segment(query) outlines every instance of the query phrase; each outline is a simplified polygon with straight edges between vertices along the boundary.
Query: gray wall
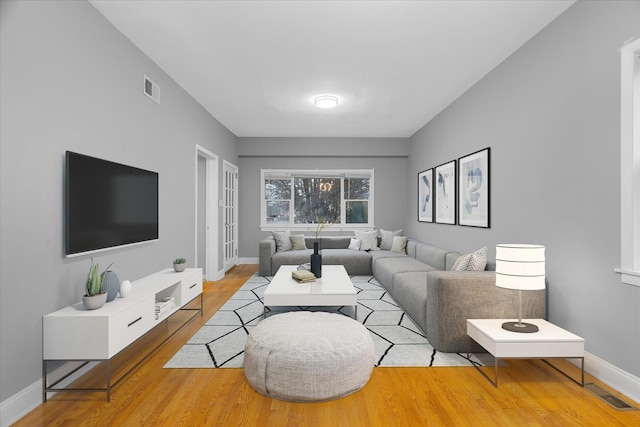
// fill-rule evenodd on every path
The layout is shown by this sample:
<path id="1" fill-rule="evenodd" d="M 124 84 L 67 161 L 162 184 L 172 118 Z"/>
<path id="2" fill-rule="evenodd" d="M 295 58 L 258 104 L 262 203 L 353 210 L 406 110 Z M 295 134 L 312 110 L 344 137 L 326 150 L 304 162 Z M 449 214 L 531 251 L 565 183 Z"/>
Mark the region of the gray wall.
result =
<path id="1" fill-rule="evenodd" d="M 640 36 L 640 1 L 580 2 L 574 5 L 412 137 L 408 177 L 411 209 L 406 218 L 406 228 L 410 236 L 467 252 L 488 244 L 494 261 L 496 243 L 538 243 L 546 246 L 549 320 L 585 338 L 587 351 L 636 376 L 640 376 L 640 288 L 622 284 L 613 269 L 620 266 L 620 62 L 619 49 L 628 38 Z M 418 223 L 415 218 L 416 173 L 483 148 L 491 146 L 491 229 Z"/>
<path id="2" fill-rule="evenodd" d="M 406 192 L 402 190 L 406 185 L 407 156 L 410 141 L 405 138 L 238 138 L 238 150 L 240 154 L 239 175 L 239 247 L 240 257 L 258 257 L 258 241 L 271 234 L 260 230 L 260 169 L 357 169 L 374 168 L 375 202 L 374 218 L 376 227 L 395 230 L 402 228 L 404 219 L 403 213 L 407 208 L 408 201 Z"/>
<path id="3" fill-rule="evenodd" d="M 0 7 L 0 75 L 1 93 L 0 118 L 1 164 L 0 321 L 0 400 L 4 400 L 40 379 L 42 367 L 41 331 L 43 315 L 80 300 L 90 260 L 88 256 L 69 259 L 63 258 L 63 156 L 67 149 L 159 172 L 160 182 L 160 241 L 101 254 L 94 257 L 103 268 L 113 261 L 113 269 L 121 279 L 135 279 L 170 266 L 176 256 L 185 256 L 190 266 L 195 263 L 194 221 L 196 143 L 236 164 L 236 138 L 103 18 L 89 3 L 82 1 L 3 2 Z M 156 104 L 142 94 L 144 73 L 161 86 L 161 105 Z"/>

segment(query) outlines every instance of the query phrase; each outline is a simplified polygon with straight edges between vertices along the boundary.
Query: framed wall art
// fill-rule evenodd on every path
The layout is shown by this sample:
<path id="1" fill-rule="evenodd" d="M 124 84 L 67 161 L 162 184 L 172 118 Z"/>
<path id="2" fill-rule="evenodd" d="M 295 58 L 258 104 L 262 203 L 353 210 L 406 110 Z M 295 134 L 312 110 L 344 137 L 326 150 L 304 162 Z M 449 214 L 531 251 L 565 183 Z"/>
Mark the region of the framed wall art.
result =
<path id="1" fill-rule="evenodd" d="M 488 228 L 490 228 L 490 147 L 481 150 L 458 159 L 458 221 L 459 225 Z"/>
<path id="2" fill-rule="evenodd" d="M 433 222 L 433 168 L 418 173 L 418 222 Z"/>
<path id="3" fill-rule="evenodd" d="M 456 161 L 454 160 L 441 165 L 435 168 L 434 182 L 435 190 L 435 223 L 456 224 L 456 199 L 455 195 L 456 191 Z"/>

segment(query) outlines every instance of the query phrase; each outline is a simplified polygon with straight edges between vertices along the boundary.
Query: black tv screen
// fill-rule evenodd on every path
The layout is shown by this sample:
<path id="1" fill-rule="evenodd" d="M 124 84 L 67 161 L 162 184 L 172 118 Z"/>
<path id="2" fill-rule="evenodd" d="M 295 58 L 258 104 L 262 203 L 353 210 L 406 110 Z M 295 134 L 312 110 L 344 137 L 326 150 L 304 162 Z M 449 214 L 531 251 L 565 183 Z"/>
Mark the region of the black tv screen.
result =
<path id="1" fill-rule="evenodd" d="M 66 230 L 65 249 L 66 255 L 74 255 L 109 248 L 154 240 L 158 239 L 158 173 L 67 151 L 66 156 L 65 221 Z"/>

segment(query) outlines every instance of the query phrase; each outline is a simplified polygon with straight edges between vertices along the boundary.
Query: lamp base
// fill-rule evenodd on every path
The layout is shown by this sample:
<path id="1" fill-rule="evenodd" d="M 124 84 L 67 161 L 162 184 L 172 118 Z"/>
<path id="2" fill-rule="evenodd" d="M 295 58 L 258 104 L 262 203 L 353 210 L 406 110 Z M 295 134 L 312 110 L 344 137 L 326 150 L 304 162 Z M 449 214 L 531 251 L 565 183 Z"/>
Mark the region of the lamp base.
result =
<path id="1" fill-rule="evenodd" d="M 502 328 L 509 331 L 523 333 L 534 333 L 539 331 L 539 328 L 535 324 L 520 322 L 505 322 L 502 324 Z"/>

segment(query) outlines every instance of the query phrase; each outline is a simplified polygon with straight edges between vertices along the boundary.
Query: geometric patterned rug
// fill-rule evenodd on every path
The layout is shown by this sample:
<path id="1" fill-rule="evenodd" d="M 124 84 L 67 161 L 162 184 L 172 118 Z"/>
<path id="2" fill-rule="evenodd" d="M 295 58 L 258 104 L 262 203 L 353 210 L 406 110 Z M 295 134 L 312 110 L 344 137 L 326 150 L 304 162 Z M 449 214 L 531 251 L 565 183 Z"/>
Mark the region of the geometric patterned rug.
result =
<path id="1" fill-rule="evenodd" d="M 472 354 L 468 360 L 465 353 L 444 353 L 435 351 L 423 333 L 405 313 L 380 284 L 371 276 L 352 276 L 351 279 L 357 292 L 358 309 L 357 318 L 371 333 L 376 354 L 376 366 L 449 366 L 494 365 L 493 357 L 487 353 Z M 165 365 L 164 368 L 243 368 L 243 355 L 245 342 L 248 334 L 263 318 L 264 307 L 262 303 L 263 294 L 271 278 L 253 275 Z M 280 312 L 304 310 L 336 312 L 353 318 L 353 307 L 267 307 L 268 317 Z"/>

